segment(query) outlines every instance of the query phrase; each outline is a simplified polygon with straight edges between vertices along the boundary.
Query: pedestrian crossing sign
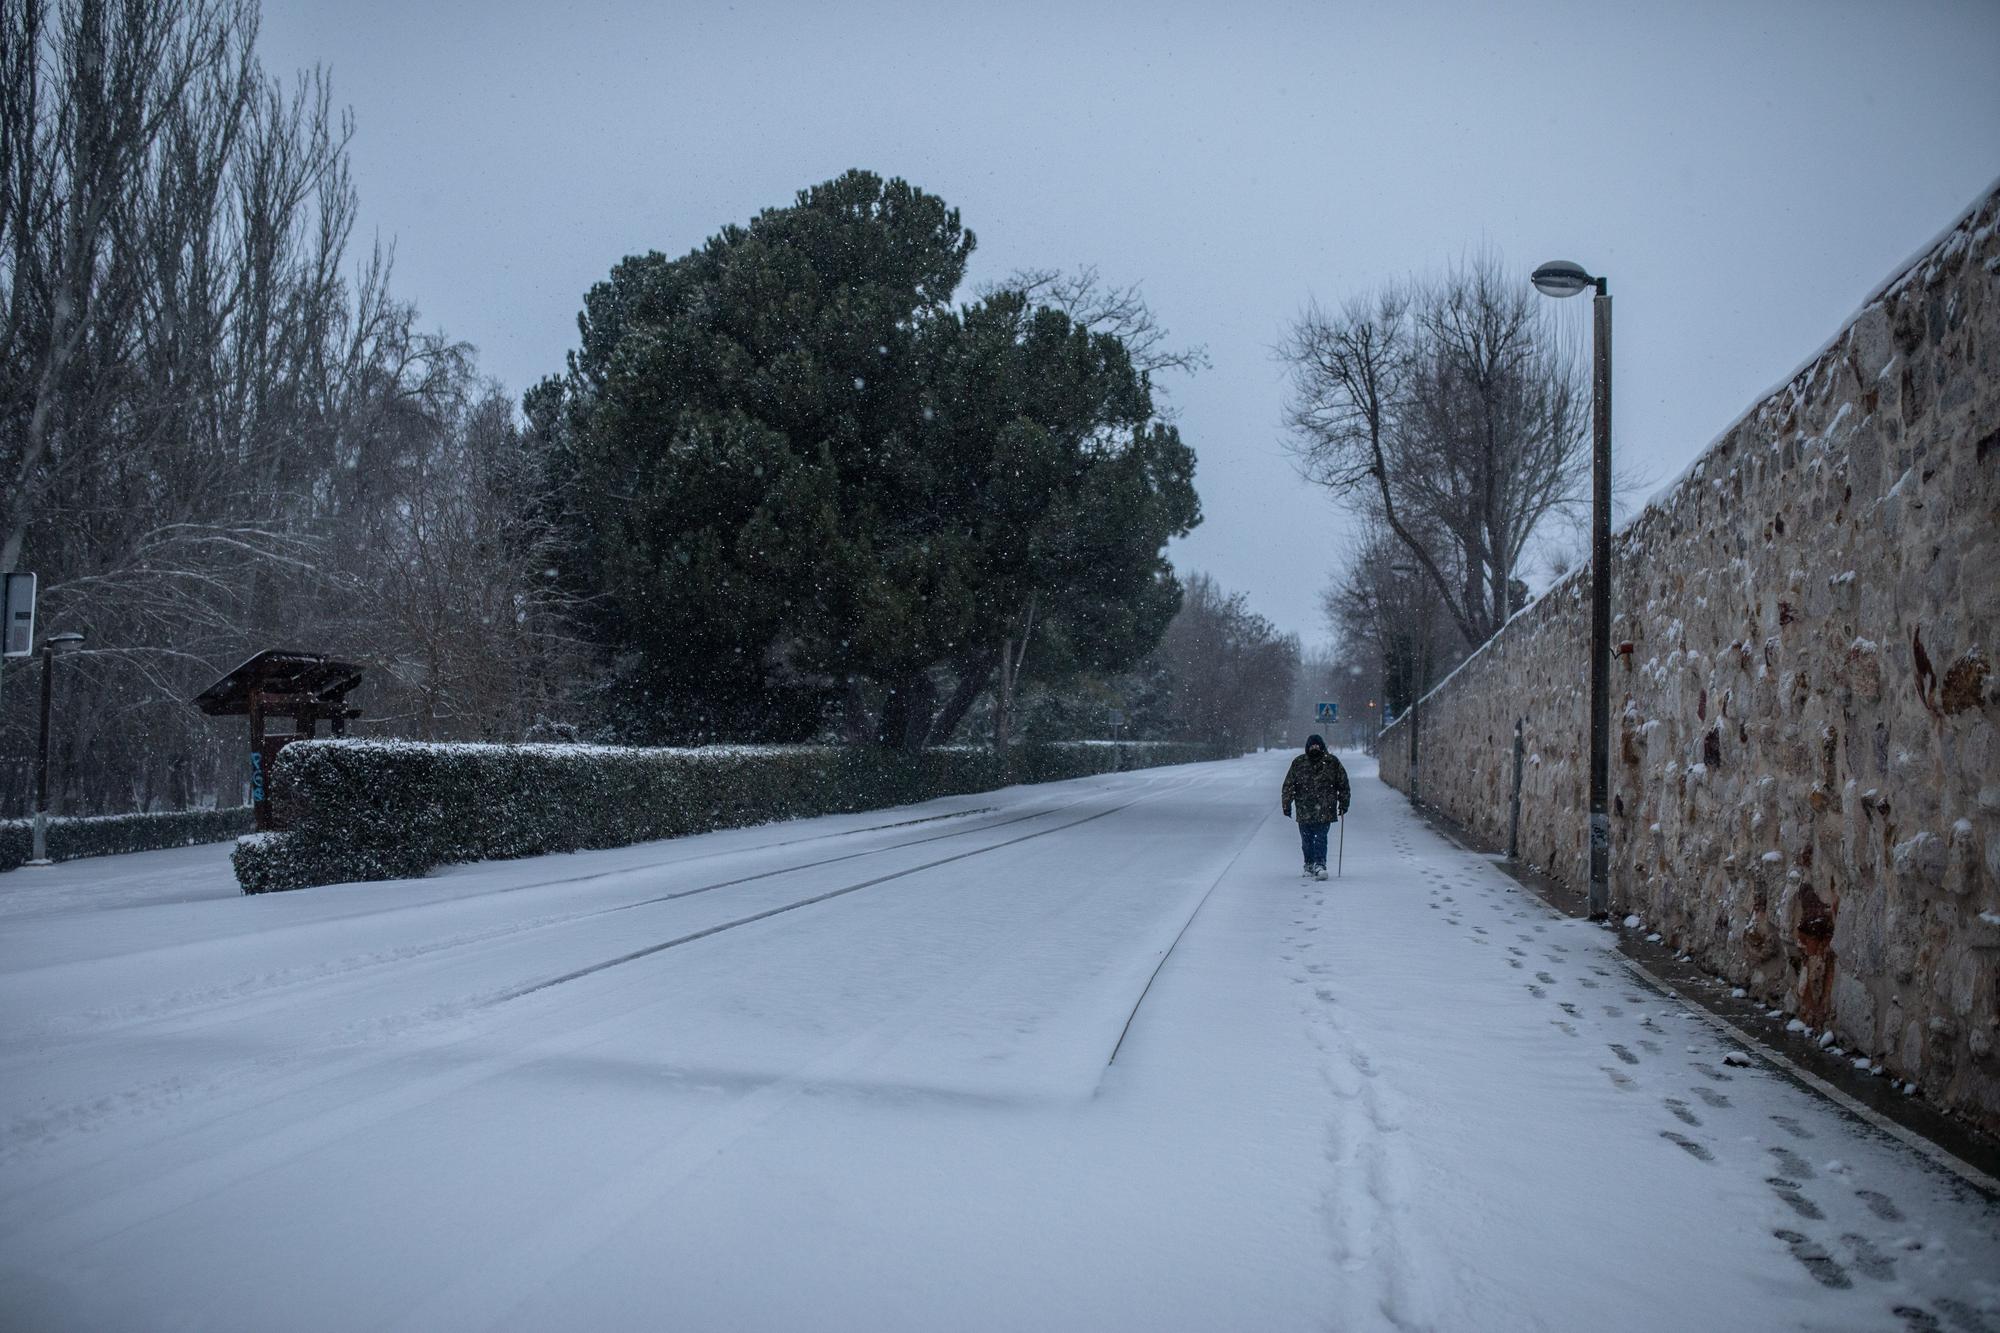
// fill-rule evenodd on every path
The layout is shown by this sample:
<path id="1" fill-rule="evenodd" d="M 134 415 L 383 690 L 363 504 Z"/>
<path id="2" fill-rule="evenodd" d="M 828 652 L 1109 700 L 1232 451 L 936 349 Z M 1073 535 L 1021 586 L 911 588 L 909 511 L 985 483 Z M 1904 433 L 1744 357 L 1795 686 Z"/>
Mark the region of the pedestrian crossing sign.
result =
<path id="1" fill-rule="evenodd" d="M 1337 717 L 1337 702 L 1322 701 L 1317 704 L 1317 720 L 1322 723 L 1335 721 Z"/>

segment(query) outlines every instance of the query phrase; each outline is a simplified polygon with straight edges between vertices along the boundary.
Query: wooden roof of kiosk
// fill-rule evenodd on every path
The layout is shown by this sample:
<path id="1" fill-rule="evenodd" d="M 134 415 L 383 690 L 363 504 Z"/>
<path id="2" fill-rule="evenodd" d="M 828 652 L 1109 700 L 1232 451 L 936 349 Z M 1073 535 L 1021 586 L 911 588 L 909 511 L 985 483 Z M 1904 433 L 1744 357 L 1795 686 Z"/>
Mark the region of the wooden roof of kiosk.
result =
<path id="1" fill-rule="evenodd" d="M 362 711 L 346 705 L 343 698 L 361 682 L 362 668 L 320 655 L 281 650 L 260 652 L 208 687 L 193 700 L 194 705 L 210 716 L 248 716 L 250 723 L 250 781 L 256 828 L 264 831 L 274 827 L 265 780 L 277 752 L 292 740 L 312 737 L 320 720 L 330 722 L 333 735 L 343 735 L 346 722 Z M 266 717 L 290 717 L 294 724 L 294 734 L 265 737 Z"/>
<path id="2" fill-rule="evenodd" d="M 250 714 L 256 702 L 266 714 L 291 715 L 304 725 L 308 719 L 295 709 L 303 704 L 303 712 L 330 719 L 335 710 L 349 717 L 359 714 L 340 702 L 361 681 L 362 668 L 319 655 L 281 650 L 268 650 L 258 653 L 209 686 L 192 703 L 210 716 L 240 716 Z"/>

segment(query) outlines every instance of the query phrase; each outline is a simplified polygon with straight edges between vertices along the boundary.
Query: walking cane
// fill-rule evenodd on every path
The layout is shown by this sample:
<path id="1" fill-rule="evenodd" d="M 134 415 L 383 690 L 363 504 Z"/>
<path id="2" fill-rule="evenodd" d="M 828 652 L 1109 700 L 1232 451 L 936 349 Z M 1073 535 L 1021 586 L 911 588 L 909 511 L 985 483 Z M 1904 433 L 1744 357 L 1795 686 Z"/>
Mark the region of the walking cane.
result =
<path id="1" fill-rule="evenodd" d="M 1340 826 L 1339 842 L 1337 856 L 1337 867 L 1336 878 L 1341 877 L 1344 861 L 1344 829 L 1346 820 L 1343 818 L 1339 820 Z"/>

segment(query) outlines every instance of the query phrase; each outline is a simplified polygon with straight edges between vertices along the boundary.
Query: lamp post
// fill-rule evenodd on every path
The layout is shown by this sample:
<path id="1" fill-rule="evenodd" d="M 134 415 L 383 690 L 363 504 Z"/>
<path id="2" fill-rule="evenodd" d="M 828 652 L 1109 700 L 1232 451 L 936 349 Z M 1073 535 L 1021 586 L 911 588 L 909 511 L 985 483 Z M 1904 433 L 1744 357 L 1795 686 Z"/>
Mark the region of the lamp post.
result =
<path id="1" fill-rule="evenodd" d="M 1553 261 L 1535 270 L 1530 280 L 1542 294 L 1563 299 L 1593 287 L 1593 462 L 1590 682 L 1590 856 L 1588 910 L 1594 920 L 1609 916 L 1608 872 L 1610 829 L 1608 802 L 1610 605 L 1611 302 L 1607 281 L 1568 261 Z"/>
<path id="2" fill-rule="evenodd" d="M 44 641 L 42 649 L 42 679 L 37 767 L 36 807 L 32 827 L 32 856 L 27 865 L 44 866 L 51 864 L 47 854 L 46 832 L 48 803 L 48 756 L 52 687 L 53 660 L 59 649 L 68 649 L 83 643 L 85 637 L 81 633 L 70 632 L 51 636 Z"/>
<path id="3" fill-rule="evenodd" d="M 1409 722 L 1409 778 L 1408 795 L 1413 804 L 1420 803 L 1419 772 L 1419 731 L 1421 719 L 1420 701 L 1427 685 L 1432 606 L 1430 584 L 1422 583 L 1422 610 L 1418 638 L 1412 652 L 1411 702 L 1408 710 Z M 1415 564 L 1403 561 L 1390 564 L 1391 571 L 1400 577 L 1413 578 L 1421 572 Z"/>
<path id="4" fill-rule="evenodd" d="M 1350 715 L 1349 731 L 1350 735 L 1350 748 L 1358 747 L 1362 739 L 1362 729 L 1365 724 L 1359 712 Z M 1359 693 L 1362 687 L 1361 680 L 1364 674 L 1362 666 L 1350 663 L 1349 669 L 1350 681 L 1348 687 L 1350 701 L 1353 693 Z M 1372 710 L 1372 700 L 1370 706 Z"/>

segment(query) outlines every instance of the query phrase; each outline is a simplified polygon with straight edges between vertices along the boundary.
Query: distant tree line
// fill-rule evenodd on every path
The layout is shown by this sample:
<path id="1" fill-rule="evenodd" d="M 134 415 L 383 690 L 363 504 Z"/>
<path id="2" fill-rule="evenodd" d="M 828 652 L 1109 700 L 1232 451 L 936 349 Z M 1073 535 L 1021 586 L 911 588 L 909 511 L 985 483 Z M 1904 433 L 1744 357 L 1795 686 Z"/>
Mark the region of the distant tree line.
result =
<path id="1" fill-rule="evenodd" d="M 1228 592 L 1213 577 L 1197 570 L 1184 577 L 1181 607 L 1152 651 L 1124 671 L 1061 676 L 1029 683 L 1020 706 L 1022 733 L 1034 740 L 1104 739 L 1185 741 L 1236 749 L 1301 743 L 1313 716 L 1313 700 L 1301 693 L 1308 690 L 1298 637 L 1284 633 L 1249 608 L 1245 594 Z M 991 725 L 990 701 L 983 701 L 968 721 L 973 734 L 987 735 Z"/>
<path id="2" fill-rule="evenodd" d="M 87 643 L 58 663 L 53 773 L 65 812 L 181 807 L 240 798 L 243 736 L 187 706 L 198 689 L 258 648 L 324 651 L 366 668 L 361 731 L 447 740 L 583 736 L 633 742 L 832 739 L 907 749 L 954 740 L 1005 744 L 1067 709 L 1128 692 L 1146 734 L 1250 741 L 1259 707 L 1297 652 L 1203 579 L 1184 597 L 1164 547 L 1200 522 L 1192 452 L 1159 397 L 1154 374 L 1203 365 L 1202 349 L 1174 346 L 1139 293 L 1084 269 L 1023 271 L 955 305 L 975 239 L 945 202 L 904 182 L 853 171 L 717 234 L 686 256 L 633 255 L 586 294 L 569 366 L 514 401 L 480 373 L 472 347 L 429 328 L 392 290 L 388 253 L 353 253 L 352 126 L 317 69 L 285 84 L 258 64 L 254 0 L 6 0 L 0 24 L 0 449 L 0 569 L 39 573 L 42 632 L 78 630 Z M 0 814 L 27 804 L 39 668 L 16 660 L 0 676 Z"/>

